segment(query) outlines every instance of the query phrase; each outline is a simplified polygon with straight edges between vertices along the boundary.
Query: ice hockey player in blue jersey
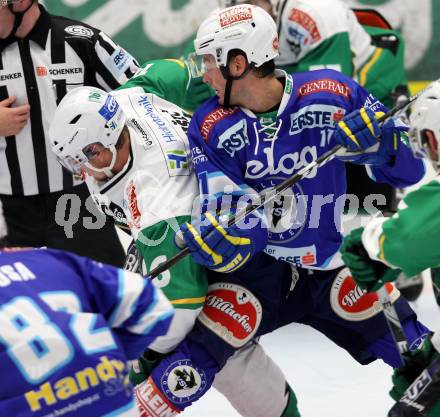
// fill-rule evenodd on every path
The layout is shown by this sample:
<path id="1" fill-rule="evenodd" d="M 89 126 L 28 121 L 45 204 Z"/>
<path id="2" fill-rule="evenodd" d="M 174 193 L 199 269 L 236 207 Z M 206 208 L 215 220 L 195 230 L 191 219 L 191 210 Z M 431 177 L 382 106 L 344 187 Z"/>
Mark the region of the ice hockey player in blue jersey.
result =
<path id="1" fill-rule="evenodd" d="M 159 289 L 139 275 L 106 265 L 62 251 L 45 249 L 25 249 L 21 250 L 0 251 L 0 376 L 0 416 L 30 417 L 68 415 L 85 417 L 114 416 L 134 417 L 140 415 L 132 394 L 132 387 L 129 383 L 127 361 L 134 359 L 158 336 L 164 335 L 167 331 L 173 314 L 172 306 Z"/>
<path id="2" fill-rule="evenodd" d="M 158 367 L 171 370 L 176 360 L 188 367 L 187 375 L 182 375 L 179 384 L 169 384 L 176 379 L 164 378 L 153 381 L 171 403 L 182 410 L 206 392 L 218 370 L 235 351 L 255 337 L 293 322 L 310 325 L 344 349 L 362 365 L 379 358 L 394 368 L 400 365 L 399 353 L 392 339 L 375 293 L 367 293 L 357 287 L 338 252 L 341 241 L 341 215 L 345 200 L 345 162 L 363 164 L 373 179 L 399 187 L 417 183 L 425 173 L 423 163 L 415 159 L 406 144 L 406 126 L 392 118 L 381 127 L 375 119 L 387 109 L 351 79 L 335 71 L 325 70 L 290 75 L 275 69 L 273 60 L 278 54 L 278 42 L 275 24 L 269 15 L 260 8 L 248 5 L 240 5 L 214 12 L 200 25 L 195 42 L 196 53 L 203 56 L 205 71 L 204 80 L 217 92 L 217 97 L 209 100 L 196 111 L 190 123 L 189 136 L 193 162 L 204 202 L 202 215 L 181 228 L 183 237 L 195 260 L 212 271 L 206 303 L 193 329 L 173 354 L 163 360 Z M 343 152 L 309 174 L 264 210 L 231 227 L 226 224 L 224 215 L 235 210 L 233 203 L 258 202 L 258 193 L 265 192 L 338 144 L 343 146 Z M 396 289 L 390 285 L 387 289 L 401 317 L 412 349 L 416 348 L 428 332 Z M 137 396 L 149 395 L 146 387 L 137 389 Z"/>

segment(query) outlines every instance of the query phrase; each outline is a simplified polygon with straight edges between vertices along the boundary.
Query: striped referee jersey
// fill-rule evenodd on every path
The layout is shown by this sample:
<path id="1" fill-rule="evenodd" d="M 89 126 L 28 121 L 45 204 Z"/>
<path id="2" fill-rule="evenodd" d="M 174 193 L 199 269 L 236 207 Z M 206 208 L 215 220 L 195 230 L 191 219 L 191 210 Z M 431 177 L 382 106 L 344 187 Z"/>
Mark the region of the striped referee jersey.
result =
<path id="1" fill-rule="evenodd" d="M 83 85 L 94 86 L 109 91 L 114 89 L 125 83 L 140 68 L 134 58 L 121 47 L 117 45 L 104 33 L 84 23 L 67 18 L 51 15 L 40 5 L 41 15 L 32 31 L 23 39 L 12 37 L 0 40 L 0 101 L 14 95 L 17 97 L 15 105 L 30 104 L 30 118 L 25 126 L 16 136 L 0 137 L 0 194 L 26 196 L 63 190 L 81 182 L 60 165 L 53 154 L 48 136 L 49 127 L 57 105 L 68 91 Z"/>

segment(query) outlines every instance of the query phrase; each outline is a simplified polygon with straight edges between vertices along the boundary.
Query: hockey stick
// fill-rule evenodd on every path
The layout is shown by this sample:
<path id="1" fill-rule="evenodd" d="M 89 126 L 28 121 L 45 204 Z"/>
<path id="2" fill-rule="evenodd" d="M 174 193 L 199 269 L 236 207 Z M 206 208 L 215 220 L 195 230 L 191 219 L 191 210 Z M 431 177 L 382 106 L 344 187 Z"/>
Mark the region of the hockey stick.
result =
<path id="1" fill-rule="evenodd" d="M 271 192 L 265 195 L 259 193 L 260 202 L 257 204 L 250 204 L 244 209 L 228 219 L 228 227 L 233 225 L 237 222 L 241 221 L 256 210 L 260 208 L 266 203 L 270 201 L 292 186 L 300 181 L 314 169 L 318 168 L 335 156 L 335 155 L 343 146 L 337 145 L 325 153 L 273 188 Z M 189 248 L 185 247 L 179 252 L 168 260 L 152 270 L 146 277 L 150 279 L 154 278 L 177 263 L 190 253 Z M 376 120 L 381 124 L 399 112 L 405 109 L 410 104 L 419 97 L 419 95 L 429 87 L 428 85 L 425 89 L 401 102 Z M 358 151 L 351 154 L 359 153 Z"/>
<path id="2" fill-rule="evenodd" d="M 426 417 L 432 408 L 438 403 L 440 388 L 440 357 L 439 357 L 425 369 L 421 373 L 406 390 L 400 400 L 393 405 L 388 414 L 388 417 Z"/>
<path id="3" fill-rule="evenodd" d="M 389 328 L 399 352 L 402 366 L 406 365 L 405 364 L 405 360 L 403 354 L 408 351 L 408 343 L 404 333 L 403 327 L 401 321 L 384 285 L 377 292 L 378 296 L 383 308 L 383 312 Z"/>

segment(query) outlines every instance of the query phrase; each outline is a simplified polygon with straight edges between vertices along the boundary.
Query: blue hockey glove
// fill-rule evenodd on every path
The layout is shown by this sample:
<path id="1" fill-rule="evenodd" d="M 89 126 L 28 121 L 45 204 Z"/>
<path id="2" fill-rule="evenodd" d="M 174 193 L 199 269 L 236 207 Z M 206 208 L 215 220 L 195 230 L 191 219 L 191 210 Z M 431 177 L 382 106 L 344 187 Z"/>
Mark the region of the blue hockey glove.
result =
<path id="1" fill-rule="evenodd" d="M 261 218 L 251 214 L 246 218 L 246 224 L 240 223 L 229 227 L 223 224 L 211 213 L 207 212 L 202 215 L 200 222 L 187 223 L 182 225 L 180 229 L 186 244 L 190 250 L 195 261 L 204 266 L 217 272 L 228 273 L 232 272 L 240 268 L 257 252 L 261 250 L 266 246 L 267 240 L 267 229 L 263 227 Z M 253 227 L 248 226 L 255 223 Z"/>
<path id="2" fill-rule="evenodd" d="M 396 154 L 398 148 L 399 132 L 394 132 L 394 123 L 391 118 L 381 127 L 376 120 L 385 113 L 379 112 L 375 113 L 371 110 L 367 108 L 362 108 L 353 112 L 348 115 L 336 125 L 333 139 L 345 148 L 346 152 L 338 154 L 338 159 L 348 162 L 359 164 L 366 164 L 378 166 L 382 165 L 390 161 L 391 157 Z"/>

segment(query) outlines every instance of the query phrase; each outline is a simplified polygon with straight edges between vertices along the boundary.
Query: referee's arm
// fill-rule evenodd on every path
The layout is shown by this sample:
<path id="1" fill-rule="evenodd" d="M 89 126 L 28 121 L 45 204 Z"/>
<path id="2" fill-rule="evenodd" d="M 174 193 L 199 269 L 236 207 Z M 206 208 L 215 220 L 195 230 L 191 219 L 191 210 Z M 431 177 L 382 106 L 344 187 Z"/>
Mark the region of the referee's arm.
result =
<path id="1" fill-rule="evenodd" d="M 129 80 L 136 72 L 139 68 L 139 65 L 135 59 L 126 51 L 120 46 L 113 42 L 103 31 L 99 32 L 94 45 L 96 62 L 95 63 L 96 73 L 95 75 L 97 83 L 106 91 L 114 90 Z"/>

